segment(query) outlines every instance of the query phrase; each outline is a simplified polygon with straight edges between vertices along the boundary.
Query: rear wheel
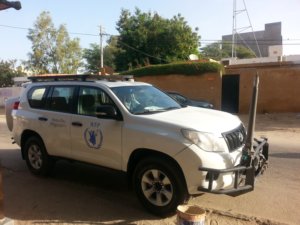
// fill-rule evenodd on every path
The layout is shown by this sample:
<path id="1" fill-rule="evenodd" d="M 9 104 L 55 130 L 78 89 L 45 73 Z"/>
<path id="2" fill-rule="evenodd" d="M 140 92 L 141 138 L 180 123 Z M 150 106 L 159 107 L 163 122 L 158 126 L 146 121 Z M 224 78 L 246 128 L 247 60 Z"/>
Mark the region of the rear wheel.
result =
<path id="1" fill-rule="evenodd" d="M 28 167 L 29 169 L 33 174 L 38 175 L 44 176 L 49 174 L 54 165 L 54 160 L 47 154 L 46 149 L 43 142 L 40 138 L 39 138 L 35 136 L 29 138 L 26 142 L 24 146 L 25 159 Z"/>
<path id="2" fill-rule="evenodd" d="M 133 179 L 135 190 L 139 199 L 143 206 L 147 208 L 152 213 L 160 216 L 164 216 L 174 214 L 178 205 L 184 203 L 188 199 L 188 195 L 186 190 L 186 186 L 181 172 L 178 168 L 175 163 L 169 160 L 165 160 L 158 158 L 147 158 L 140 162 L 137 166 L 133 175 Z"/>

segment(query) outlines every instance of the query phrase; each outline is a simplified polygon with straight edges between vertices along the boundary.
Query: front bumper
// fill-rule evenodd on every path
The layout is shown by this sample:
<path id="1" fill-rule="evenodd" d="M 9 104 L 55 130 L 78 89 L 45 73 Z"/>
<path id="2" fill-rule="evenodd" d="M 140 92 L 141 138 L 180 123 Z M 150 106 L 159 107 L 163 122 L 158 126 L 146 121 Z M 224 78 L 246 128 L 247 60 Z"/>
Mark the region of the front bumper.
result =
<path id="1" fill-rule="evenodd" d="M 263 173 L 266 169 L 268 165 L 268 155 L 269 147 L 266 137 L 259 140 L 255 139 L 255 144 L 253 148 L 253 151 L 251 155 L 251 160 L 246 164 L 241 162 L 239 166 L 227 169 L 217 169 L 201 167 L 199 169 L 200 171 L 207 172 L 208 186 L 207 188 L 203 187 L 198 187 L 198 191 L 218 194 L 239 195 L 253 190 L 254 188 L 255 178 Z M 233 184 L 229 187 L 224 189 L 213 189 L 213 185 L 215 178 L 223 174 L 233 174 L 234 180 Z"/>

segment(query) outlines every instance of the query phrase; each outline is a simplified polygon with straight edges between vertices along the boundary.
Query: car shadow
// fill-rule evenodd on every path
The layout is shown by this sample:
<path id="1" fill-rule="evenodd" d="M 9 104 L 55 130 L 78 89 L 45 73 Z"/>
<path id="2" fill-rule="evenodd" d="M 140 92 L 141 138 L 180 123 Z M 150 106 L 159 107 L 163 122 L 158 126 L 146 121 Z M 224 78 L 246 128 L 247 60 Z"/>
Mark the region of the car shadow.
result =
<path id="1" fill-rule="evenodd" d="M 124 173 L 81 163 L 70 163 L 66 161 L 58 161 L 52 173 L 47 177 L 38 177 L 31 174 L 28 170 L 23 167 L 25 163 L 19 156 L 16 160 L 16 151 L 8 150 L 1 150 L 1 156 L 5 155 L 5 164 L 2 169 L 4 200 L 4 210 L 5 216 L 14 220 L 40 224 L 50 223 L 85 224 L 102 224 L 106 223 L 121 224 L 135 224 L 136 221 L 163 221 L 162 219 L 152 215 L 145 210 L 140 204 L 137 199 L 134 192 L 129 187 L 126 176 Z M 14 159 L 14 165 L 7 164 L 7 159 Z"/>

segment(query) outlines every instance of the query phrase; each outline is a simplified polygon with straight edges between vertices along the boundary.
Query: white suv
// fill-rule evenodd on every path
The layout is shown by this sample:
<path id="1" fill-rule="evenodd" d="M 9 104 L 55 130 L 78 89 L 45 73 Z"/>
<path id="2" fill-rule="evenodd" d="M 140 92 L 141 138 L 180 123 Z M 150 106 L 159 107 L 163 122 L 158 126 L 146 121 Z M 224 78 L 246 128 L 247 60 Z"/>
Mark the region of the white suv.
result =
<path id="1" fill-rule="evenodd" d="M 92 76 L 77 75 L 58 77 L 31 77 L 31 81 L 24 86 L 25 89 L 17 102 L 14 102 L 13 119 L 13 139 L 21 148 L 22 155 L 32 173 L 38 175 L 47 175 L 54 165 L 56 159 L 65 158 L 93 164 L 127 172 L 139 199 L 146 208 L 157 215 L 166 215 L 175 211 L 176 207 L 187 200 L 190 195 L 195 195 L 206 192 L 235 194 L 253 190 L 253 169 L 249 174 L 246 166 L 241 166 L 241 157 L 246 137 L 245 129 L 238 117 L 221 111 L 192 107 L 183 107 L 165 93 L 147 83 L 128 81 L 95 80 Z M 247 175 L 246 184 L 238 185 L 243 173 Z"/>

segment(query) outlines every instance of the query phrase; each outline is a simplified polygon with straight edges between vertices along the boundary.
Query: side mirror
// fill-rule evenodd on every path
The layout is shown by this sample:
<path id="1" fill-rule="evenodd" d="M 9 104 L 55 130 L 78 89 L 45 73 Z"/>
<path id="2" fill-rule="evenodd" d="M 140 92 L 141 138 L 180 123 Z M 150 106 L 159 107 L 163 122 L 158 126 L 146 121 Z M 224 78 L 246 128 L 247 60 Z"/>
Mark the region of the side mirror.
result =
<path id="1" fill-rule="evenodd" d="M 102 105 L 97 107 L 96 114 L 98 118 L 111 119 L 115 119 L 120 120 L 120 117 L 116 109 L 113 105 Z"/>

